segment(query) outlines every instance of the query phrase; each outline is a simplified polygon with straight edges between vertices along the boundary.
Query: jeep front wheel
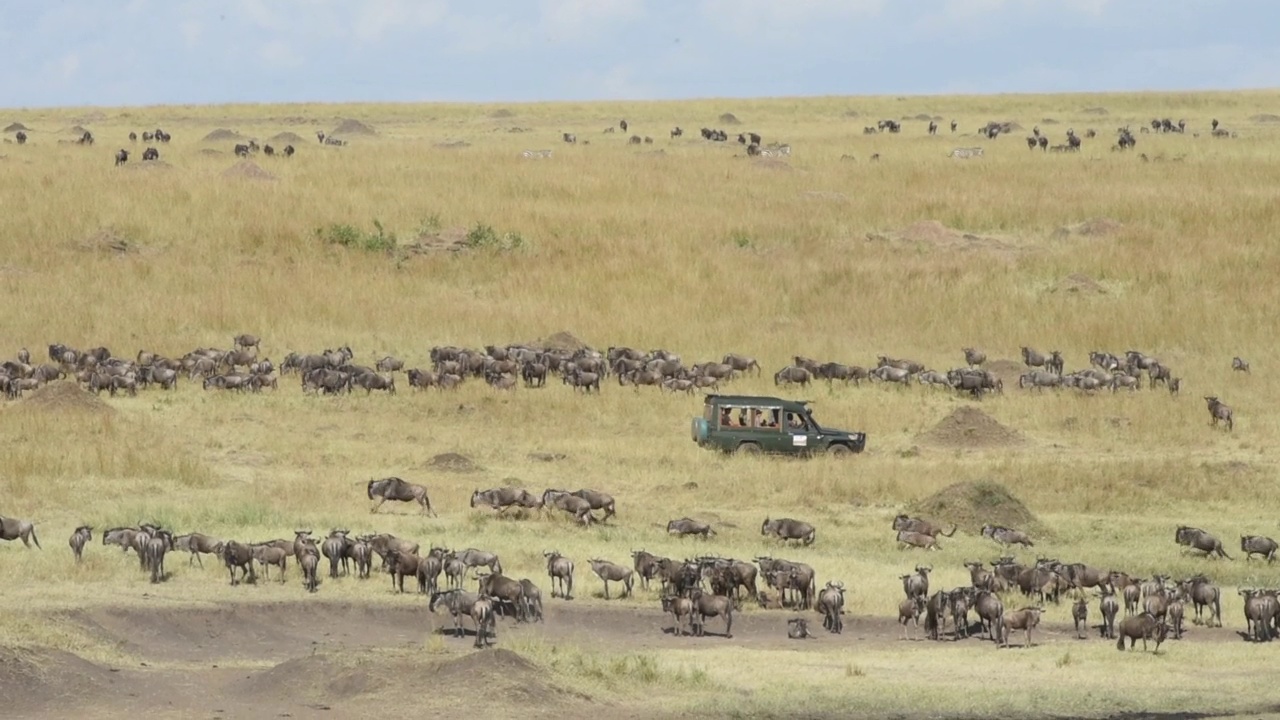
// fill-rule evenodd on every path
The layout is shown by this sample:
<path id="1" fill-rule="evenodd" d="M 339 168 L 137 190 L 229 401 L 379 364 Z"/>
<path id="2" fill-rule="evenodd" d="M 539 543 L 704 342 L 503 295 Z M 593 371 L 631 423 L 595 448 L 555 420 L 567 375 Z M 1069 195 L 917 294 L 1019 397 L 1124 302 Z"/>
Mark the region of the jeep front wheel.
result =
<path id="1" fill-rule="evenodd" d="M 754 442 L 742 442 L 737 447 L 734 454 L 741 455 L 758 455 L 761 450 L 760 446 Z"/>
<path id="2" fill-rule="evenodd" d="M 841 444 L 833 444 L 827 447 L 827 455 L 838 458 L 843 458 L 849 456 L 852 452 L 848 446 Z"/>

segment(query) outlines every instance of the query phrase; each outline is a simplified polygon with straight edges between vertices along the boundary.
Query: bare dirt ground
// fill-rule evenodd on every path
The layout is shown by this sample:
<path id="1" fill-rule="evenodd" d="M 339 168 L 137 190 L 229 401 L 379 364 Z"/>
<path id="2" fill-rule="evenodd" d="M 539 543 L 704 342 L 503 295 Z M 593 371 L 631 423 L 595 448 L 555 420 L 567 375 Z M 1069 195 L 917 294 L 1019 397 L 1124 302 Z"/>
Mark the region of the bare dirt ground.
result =
<path id="1" fill-rule="evenodd" d="M 502 646 L 518 638 L 568 644 L 598 652 L 713 649 L 729 641 L 740 650 L 777 650 L 797 648 L 785 635 L 790 612 L 751 613 L 735 617 L 732 641 L 724 639 L 722 621 L 708 620 L 706 638 L 675 637 L 668 616 L 655 609 L 609 607 L 593 600 L 548 603 L 544 624 L 520 624 L 501 619 L 495 648 L 475 653 L 469 620 L 465 637 L 451 637 L 452 623 L 446 614 L 429 615 L 423 607 L 388 607 L 369 604 L 298 602 L 173 609 L 138 607 L 97 608 L 67 612 L 57 619 L 134 659 L 126 664 L 97 664 L 58 649 L 0 649 L 0 697 L 6 698 L 6 718 L 66 718 L 71 708 L 91 710 L 97 718 L 127 717 L 144 711 L 150 717 L 219 718 L 335 718 L 403 706 L 418 711 L 455 708 L 483 693 L 500 690 L 499 696 L 526 717 L 606 712 L 610 717 L 655 717 L 651 709 L 642 711 L 604 697 L 593 697 L 569 689 L 543 669 Z M 817 637 L 806 642 L 806 651 L 843 651 L 853 647 L 929 652 L 931 641 L 900 641 L 900 627 L 888 617 L 848 617 L 842 636 L 823 633 L 817 614 L 807 613 Z M 1076 640 L 1072 627 L 1050 624 L 1034 635 L 1036 644 L 1102 642 L 1094 628 L 1089 640 Z M 1181 643 L 1241 642 L 1237 631 L 1191 626 Z"/>

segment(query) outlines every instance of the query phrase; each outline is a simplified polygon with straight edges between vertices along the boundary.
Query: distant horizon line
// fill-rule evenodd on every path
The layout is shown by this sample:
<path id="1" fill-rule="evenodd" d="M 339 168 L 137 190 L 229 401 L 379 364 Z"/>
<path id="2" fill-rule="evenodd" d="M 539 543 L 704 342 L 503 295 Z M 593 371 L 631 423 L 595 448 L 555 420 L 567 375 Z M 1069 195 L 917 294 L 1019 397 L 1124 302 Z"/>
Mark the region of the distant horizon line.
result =
<path id="1" fill-rule="evenodd" d="M 532 100 L 499 99 L 485 100 L 379 100 L 375 99 L 317 100 L 175 102 L 122 105 L 79 104 L 0 107 L 0 112 L 54 112 L 146 109 L 180 107 L 318 106 L 384 105 L 407 106 L 521 106 L 571 104 L 613 105 L 636 104 L 666 104 L 721 101 L 748 102 L 796 100 L 863 99 L 909 100 L 935 98 L 982 98 L 1051 96 L 1056 97 L 1098 97 L 1197 94 L 1243 94 L 1280 92 L 1280 86 L 1272 87 L 1158 89 L 1136 90 L 1013 91 L 995 92 L 845 94 L 835 93 L 784 95 L 715 95 L 674 98 L 630 98 L 584 99 L 563 98 Z"/>

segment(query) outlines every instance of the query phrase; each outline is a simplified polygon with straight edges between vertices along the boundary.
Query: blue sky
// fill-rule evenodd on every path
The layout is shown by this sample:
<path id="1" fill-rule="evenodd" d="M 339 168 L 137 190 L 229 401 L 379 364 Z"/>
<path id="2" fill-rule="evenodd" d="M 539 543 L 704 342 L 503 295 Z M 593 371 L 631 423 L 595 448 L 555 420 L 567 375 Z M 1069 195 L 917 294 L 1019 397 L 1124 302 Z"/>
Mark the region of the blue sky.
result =
<path id="1" fill-rule="evenodd" d="M 1280 25 L 1280 3 L 1267 0 L 693 0 L 45 0 L 8 4 L 0 18 L 0 44 L 9 60 L 0 78 L 0 105 L 22 107 L 243 102 L 355 101 L 511 101 L 830 95 L 1222 89 L 1280 87 L 1280 49 L 1271 37 Z"/>

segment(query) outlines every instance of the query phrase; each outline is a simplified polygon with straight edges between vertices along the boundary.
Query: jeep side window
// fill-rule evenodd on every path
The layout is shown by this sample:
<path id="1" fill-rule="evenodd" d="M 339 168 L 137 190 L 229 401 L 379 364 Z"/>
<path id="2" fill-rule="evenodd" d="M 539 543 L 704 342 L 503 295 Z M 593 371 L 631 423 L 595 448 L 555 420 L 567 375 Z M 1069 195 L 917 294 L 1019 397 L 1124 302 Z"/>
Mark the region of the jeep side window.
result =
<path id="1" fill-rule="evenodd" d="M 786 415 L 788 430 L 795 432 L 807 430 L 807 425 L 804 419 L 799 413 L 791 412 L 787 412 Z"/>
<path id="2" fill-rule="evenodd" d="M 733 407 L 724 407 L 721 409 L 720 422 L 720 427 L 734 427 L 735 425 L 733 421 L 732 414 Z"/>

